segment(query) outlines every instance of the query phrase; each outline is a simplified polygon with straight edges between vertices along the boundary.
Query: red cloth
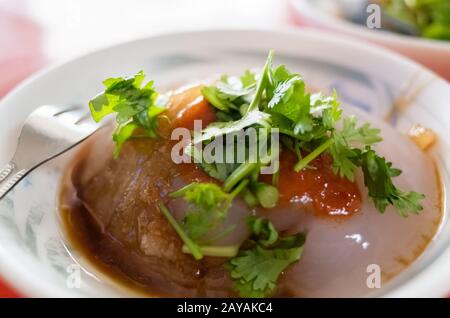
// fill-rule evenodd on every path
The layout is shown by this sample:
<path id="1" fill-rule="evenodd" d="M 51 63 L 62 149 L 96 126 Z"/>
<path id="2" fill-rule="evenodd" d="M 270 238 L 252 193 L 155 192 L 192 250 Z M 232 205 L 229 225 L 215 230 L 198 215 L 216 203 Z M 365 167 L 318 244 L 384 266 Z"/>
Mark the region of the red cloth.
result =
<path id="1" fill-rule="evenodd" d="M 0 298 L 18 298 L 22 296 L 5 283 L 0 280 Z"/>
<path id="2" fill-rule="evenodd" d="M 35 71 L 44 65 L 44 58 L 41 49 L 41 33 L 39 27 L 29 19 L 10 12 L 0 12 L 0 96 L 4 95 L 18 83 Z"/>
<path id="3" fill-rule="evenodd" d="M 0 97 L 4 95 L 16 85 L 32 73 L 44 65 L 44 58 L 41 48 L 41 32 L 38 26 L 30 20 L 22 16 L 9 12 L 0 11 Z M 22 296 L 0 278 L 0 298 L 15 298 Z"/>

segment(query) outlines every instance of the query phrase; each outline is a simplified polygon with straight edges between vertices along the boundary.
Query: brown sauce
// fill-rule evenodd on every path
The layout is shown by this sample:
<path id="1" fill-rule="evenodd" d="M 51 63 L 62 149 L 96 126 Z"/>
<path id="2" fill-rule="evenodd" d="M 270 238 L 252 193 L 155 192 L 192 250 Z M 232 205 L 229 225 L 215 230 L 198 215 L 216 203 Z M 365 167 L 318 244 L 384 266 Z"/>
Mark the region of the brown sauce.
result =
<path id="1" fill-rule="evenodd" d="M 147 147 L 141 147 L 145 141 L 131 141 L 126 148 L 137 150 L 133 157 L 138 161 L 145 157 L 147 162 L 158 161 L 158 171 L 165 171 L 160 178 L 155 178 L 153 171 L 147 174 L 144 168 L 133 186 L 130 182 L 130 190 L 136 198 L 125 197 L 116 203 L 112 202 L 107 204 L 101 202 L 95 206 L 91 206 L 98 196 L 105 196 L 111 201 L 115 201 L 116 192 L 121 192 L 121 187 L 101 193 L 103 185 L 121 179 L 119 172 L 117 179 L 106 173 L 91 180 L 89 185 L 83 183 L 81 178 L 87 158 L 81 153 L 71 168 L 67 171 L 60 195 L 60 209 L 70 242 L 76 242 L 75 247 L 103 272 L 129 287 L 143 291 L 148 294 L 160 296 L 203 297 L 222 297 L 234 295 L 230 283 L 228 276 L 223 267 L 223 259 L 206 258 L 200 262 L 196 262 L 191 256 L 181 252 L 182 242 L 157 208 L 157 201 L 164 201 L 170 183 L 165 178 L 178 176 L 177 168 L 170 160 L 163 160 L 158 156 L 153 156 L 152 160 L 148 158 Z M 148 185 L 147 179 L 153 179 L 158 190 L 145 193 L 143 201 L 138 197 L 143 185 Z M 191 169 L 189 177 L 191 181 L 197 180 L 201 174 Z M 111 161 L 104 171 L 113 170 L 116 162 Z M 103 208 L 114 210 L 109 217 Z M 148 239 L 140 231 L 150 233 Z M 120 158 L 115 161 L 126 160 Z"/>

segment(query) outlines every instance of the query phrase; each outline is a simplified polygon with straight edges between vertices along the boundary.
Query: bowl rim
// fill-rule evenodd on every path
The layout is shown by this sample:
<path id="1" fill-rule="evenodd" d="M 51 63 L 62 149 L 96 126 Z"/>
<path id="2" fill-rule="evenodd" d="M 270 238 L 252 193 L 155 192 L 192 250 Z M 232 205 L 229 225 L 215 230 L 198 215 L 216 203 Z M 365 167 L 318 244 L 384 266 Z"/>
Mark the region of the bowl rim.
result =
<path id="1" fill-rule="evenodd" d="M 400 45 L 409 46 L 417 49 L 424 48 L 432 50 L 440 50 L 447 51 L 450 55 L 450 42 L 425 38 L 410 36 L 384 30 L 369 30 L 361 25 L 327 14 L 311 5 L 309 0 L 289 0 L 290 4 L 299 16 L 305 16 L 312 20 L 319 22 L 323 25 L 344 33 L 356 35 L 360 37 L 367 38 L 375 42 L 383 41 L 390 45 Z"/>
<path id="2" fill-rule="evenodd" d="M 325 41 L 340 46 L 348 46 L 363 53 L 365 52 L 389 62 L 399 64 L 406 69 L 420 70 L 422 72 L 446 83 L 446 80 L 425 67 L 410 59 L 394 52 L 371 43 L 365 43 L 360 40 L 344 35 L 335 36 L 331 37 L 325 32 L 307 28 L 300 29 L 292 27 L 283 27 L 279 28 L 245 28 L 198 30 L 166 33 L 154 36 L 146 36 L 118 43 L 94 50 L 47 67 L 37 72 L 18 85 L 0 101 L 0 112 L 4 111 L 5 105 L 15 99 L 17 95 L 29 85 L 55 70 L 96 54 L 100 54 L 123 47 L 131 46 L 137 43 L 149 41 L 156 39 L 166 39 L 180 37 L 198 36 L 199 35 L 210 36 L 214 34 L 218 36 L 226 34 L 236 36 L 243 34 L 250 35 L 256 33 L 274 36 L 282 34 L 289 36 L 299 36 L 317 41 Z M 71 297 L 84 295 L 76 295 L 72 292 L 61 293 L 61 289 L 55 286 L 50 282 L 44 282 L 27 271 L 22 269 L 17 262 L 2 244 L 0 244 L 0 272 L 5 280 L 19 291 L 30 297 Z M 441 280 L 434 275 L 433 284 L 429 283 L 433 273 L 447 273 L 450 279 L 450 268 L 444 264 L 450 262 L 450 247 L 440 255 L 434 261 L 425 268 L 424 267 L 421 277 L 414 277 L 392 290 L 387 291 L 384 297 L 408 297 L 412 294 L 410 285 L 415 287 L 415 295 L 422 285 L 427 285 L 427 291 L 434 297 L 442 297 L 450 288 L 437 283 Z M 436 267 L 432 272 L 428 269 L 432 267 Z M 439 261 L 438 266 L 433 266 Z"/>

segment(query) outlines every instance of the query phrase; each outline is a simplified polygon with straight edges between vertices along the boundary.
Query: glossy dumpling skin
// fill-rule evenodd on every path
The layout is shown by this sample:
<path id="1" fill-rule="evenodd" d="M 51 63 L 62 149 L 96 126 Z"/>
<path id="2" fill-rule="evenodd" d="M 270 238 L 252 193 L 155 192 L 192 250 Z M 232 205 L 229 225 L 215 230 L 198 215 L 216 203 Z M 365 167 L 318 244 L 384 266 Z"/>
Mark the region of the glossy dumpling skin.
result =
<path id="1" fill-rule="evenodd" d="M 406 218 L 400 217 L 391 206 L 382 214 L 378 212 L 368 197 L 360 173 L 357 181 L 362 197 L 362 205 L 359 212 L 352 217 L 339 221 L 316 217 L 309 212 L 289 209 L 262 213 L 279 226 L 294 232 L 304 229 L 308 234 L 307 241 L 301 261 L 290 268 L 285 276 L 281 285 L 289 293 L 310 297 L 339 297 L 362 296 L 381 291 L 368 288 L 366 282 L 369 275 L 367 269 L 370 264 L 379 265 L 381 272 L 382 288 L 395 276 L 407 268 L 420 256 L 437 232 L 442 216 L 440 181 L 433 161 L 405 136 L 401 135 L 389 126 L 362 113 L 354 113 L 361 122 L 369 122 L 374 126 L 382 129 L 383 142 L 374 147 L 378 153 L 392 161 L 394 166 L 400 168 L 403 172 L 401 176 L 394 178 L 394 183 L 401 189 L 417 191 L 426 195 L 423 205 L 424 209 L 420 215 L 411 215 Z"/>

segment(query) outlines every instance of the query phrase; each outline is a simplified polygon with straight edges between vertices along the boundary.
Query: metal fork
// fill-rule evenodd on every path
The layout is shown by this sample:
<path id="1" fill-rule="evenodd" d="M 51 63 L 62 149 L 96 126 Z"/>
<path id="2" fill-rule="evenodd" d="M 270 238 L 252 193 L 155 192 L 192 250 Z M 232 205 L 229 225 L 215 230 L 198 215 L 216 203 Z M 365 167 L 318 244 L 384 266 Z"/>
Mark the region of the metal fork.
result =
<path id="1" fill-rule="evenodd" d="M 12 159 L 4 168 L 0 170 L 0 200 L 25 176 L 37 167 L 70 149 L 84 140 L 96 131 L 100 126 L 91 119 L 86 107 L 74 106 L 62 108 L 61 106 L 51 105 L 45 105 L 38 108 L 29 115 L 25 121 L 21 131 L 15 153 Z"/>

